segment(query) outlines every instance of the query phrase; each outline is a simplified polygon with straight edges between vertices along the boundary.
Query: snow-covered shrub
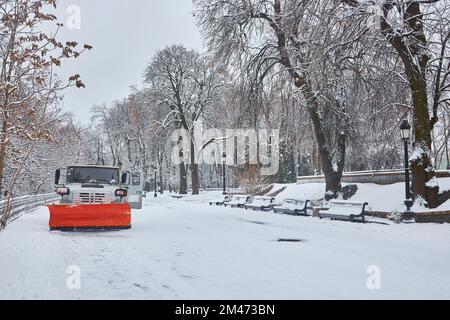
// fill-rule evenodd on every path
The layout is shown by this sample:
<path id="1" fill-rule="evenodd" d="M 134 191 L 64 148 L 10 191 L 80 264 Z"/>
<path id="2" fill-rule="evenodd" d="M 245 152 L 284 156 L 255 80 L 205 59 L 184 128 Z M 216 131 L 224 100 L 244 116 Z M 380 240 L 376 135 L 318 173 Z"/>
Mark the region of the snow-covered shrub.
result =
<path id="1" fill-rule="evenodd" d="M 258 195 L 262 193 L 265 194 L 271 190 L 266 190 L 270 185 L 271 181 L 271 177 L 261 175 L 261 171 L 259 166 L 255 165 L 249 165 L 239 170 L 235 177 L 240 187 L 244 190 L 246 194 L 254 195 Z"/>

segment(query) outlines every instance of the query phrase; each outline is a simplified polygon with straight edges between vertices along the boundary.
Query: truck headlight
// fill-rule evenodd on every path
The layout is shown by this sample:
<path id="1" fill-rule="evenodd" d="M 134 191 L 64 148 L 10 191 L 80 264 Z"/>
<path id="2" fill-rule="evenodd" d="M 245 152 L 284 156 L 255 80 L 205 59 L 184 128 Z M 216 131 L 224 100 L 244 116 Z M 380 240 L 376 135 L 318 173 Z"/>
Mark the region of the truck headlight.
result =
<path id="1" fill-rule="evenodd" d="M 115 191 L 115 195 L 119 197 L 126 197 L 127 195 L 127 190 L 125 189 L 119 189 Z"/>
<path id="2" fill-rule="evenodd" d="M 68 195 L 70 193 L 70 189 L 66 187 L 61 187 L 63 188 L 58 188 L 57 190 L 57 194 L 62 195 Z"/>

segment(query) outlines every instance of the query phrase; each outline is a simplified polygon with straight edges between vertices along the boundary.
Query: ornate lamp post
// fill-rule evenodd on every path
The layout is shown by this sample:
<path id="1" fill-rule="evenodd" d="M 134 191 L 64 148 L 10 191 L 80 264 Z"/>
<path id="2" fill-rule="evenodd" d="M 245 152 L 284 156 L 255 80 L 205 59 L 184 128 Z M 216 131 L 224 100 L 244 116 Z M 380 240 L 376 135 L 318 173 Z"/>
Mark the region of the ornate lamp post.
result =
<path id="1" fill-rule="evenodd" d="M 223 182 L 223 193 L 225 196 L 226 192 L 226 164 L 227 156 L 225 152 L 224 152 L 222 156 L 222 164 Z"/>
<path id="2" fill-rule="evenodd" d="M 413 219 L 414 215 L 410 208 L 413 206 L 413 201 L 411 196 L 410 181 L 409 155 L 408 154 L 408 144 L 411 137 L 411 126 L 406 119 L 402 121 L 400 128 L 401 134 L 402 139 L 404 143 L 405 170 L 405 204 L 407 208 L 404 214 L 403 219 L 405 220 L 409 220 Z"/>

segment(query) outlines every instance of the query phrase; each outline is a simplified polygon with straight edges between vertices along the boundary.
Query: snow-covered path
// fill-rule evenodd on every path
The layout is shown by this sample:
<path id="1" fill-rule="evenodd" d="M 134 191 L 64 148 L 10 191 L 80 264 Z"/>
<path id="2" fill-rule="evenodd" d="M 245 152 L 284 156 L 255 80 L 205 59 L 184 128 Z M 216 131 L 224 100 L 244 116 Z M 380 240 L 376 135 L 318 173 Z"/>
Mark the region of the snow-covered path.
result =
<path id="1" fill-rule="evenodd" d="M 167 197 L 147 198 L 144 210 L 133 212 L 133 229 L 128 231 L 100 233 L 65 233 L 48 231 L 48 213 L 46 208 L 41 208 L 12 223 L 0 236 L 0 299 L 248 299 L 326 299 L 349 298 L 362 299 L 433 298 L 450 299 L 450 225 L 404 225 L 354 224 L 299 217 L 295 217 L 208 206 L 207 201 L 213 194 L 177 200 Z M 81 290 L 67 289 L 67 268 L 74 265 L 81 268 Z M 381 272 L 381 290 L 368 290 L 367 283 L 369 266 L 378 266 Z M 284 238 L 302 240 L 302 242 L 277 242 Z"/>

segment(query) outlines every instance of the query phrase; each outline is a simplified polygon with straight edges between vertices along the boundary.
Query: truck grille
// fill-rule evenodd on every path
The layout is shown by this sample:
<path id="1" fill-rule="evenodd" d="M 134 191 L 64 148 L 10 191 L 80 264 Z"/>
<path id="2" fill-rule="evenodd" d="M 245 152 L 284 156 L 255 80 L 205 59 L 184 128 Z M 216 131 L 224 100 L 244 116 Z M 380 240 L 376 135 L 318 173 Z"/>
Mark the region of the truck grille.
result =
<path id="1" fill-rule="evenodd" d="M 109 194 L 103 193 L 77 193 L 75 194 L 74 195 L 74 202 L 77 203 L 85 203 L 94 204 L 111 203 L 112 201 L 111 197 Z"/>

